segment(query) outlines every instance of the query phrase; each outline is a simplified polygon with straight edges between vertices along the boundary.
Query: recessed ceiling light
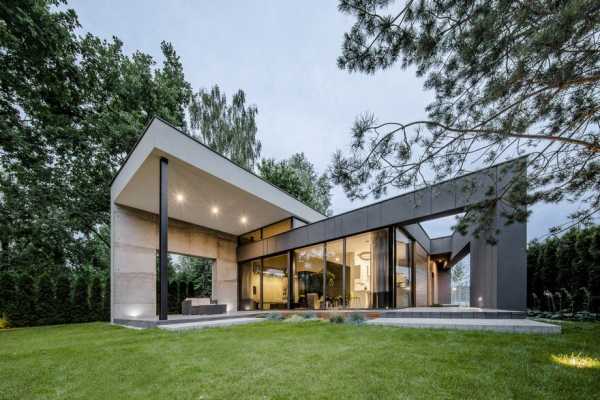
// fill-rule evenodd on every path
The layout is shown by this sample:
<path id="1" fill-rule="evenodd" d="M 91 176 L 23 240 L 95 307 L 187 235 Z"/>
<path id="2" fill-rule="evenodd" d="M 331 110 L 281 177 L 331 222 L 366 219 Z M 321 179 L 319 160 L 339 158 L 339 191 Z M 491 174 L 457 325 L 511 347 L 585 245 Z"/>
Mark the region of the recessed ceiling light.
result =
<path id="1" fill-rule="evenodd" d="M 247 218 L 246 216 L 242 216 L 240 219 L 240 220 L 242 224 L 246 224 L 247 222 Z"/>
<path id="2" fill-rule="evenodd" d="M 219 208 L 215 206 L 214 205 L 211 209 L 212 214 L 216 214 L 215 215 L 219 213 Z"/>
<path id="3" fill-rule="evenodd" d="M 177 194 L 176 195 L 176 201 L 180 203 L 184 201 L 184 197 L 183 194 L 179 193 Z"/>

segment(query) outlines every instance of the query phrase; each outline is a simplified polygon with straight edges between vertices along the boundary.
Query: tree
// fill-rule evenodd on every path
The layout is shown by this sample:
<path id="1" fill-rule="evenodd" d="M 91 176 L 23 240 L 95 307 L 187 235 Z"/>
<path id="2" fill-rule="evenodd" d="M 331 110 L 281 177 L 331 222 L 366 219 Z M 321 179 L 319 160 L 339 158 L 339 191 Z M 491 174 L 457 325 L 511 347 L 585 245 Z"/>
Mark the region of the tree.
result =
<path id="1" fill-rule="evenodd" d="M 17 282 L 17 306 L 14 315 L 10 322 L 16 326 L 31 326 L 36 324 L 38 320 L 35 304 L 36 294 L 35 287 L 35 283 L 32 277 L 29 273 L 22 273 L 18 275 Z"/>
<path id="2" fill-rule="evenodd" d="M 591 242 L 589 251 L 591 255 L 590 265 L 589 272 L 589 282 L 590 290 L 594 295 L 599 296 L 600 294 L 600 227 L 596 227 L 595 231 L 593 234 Z"/>
<path id="3" fill-rule="evenodd" d="M 265 179 L 288 193 L 292 196 L 325 215 L 330 215 L 331 195 L 331 186 L 327 173 L 318 176 L 312 164 L 308 161 L 303 153 L 298 153 L 293 155 L 287 160 L 276 161 L 273 159 L 262 159 L 258 167 L 259 175 Z"/>
<path id="4" fill-rule="evenodd" d="M 551 286 L 557 290 L 564 288 L 572 292 L 578 289 L 573 283 L 576 275 L 574 268 L 575 261 L 577 256 L 576 252 L 577 232 L 576 230 L 570 230 L 563 235 L 557 243 L 556 254 L 556 273 L 554 276 L 556 282 Z M 549 276 L 547 280 L 551 280 Z"/>
<path id="5" fill-rule="evenodd" d="M 261 143 L 256 137 L 257 129 L 255 118 L 258 111 L 255 105 L 245 106 L 246 97 L 244 92 L 240 90 L 233 96 L 231 104 L 228 104 L 226 96 L 216 84 L 209 92 L 201 88 L 192 98 L 189 109 L 191 132 L 210 148 L 223 155 L 244 168 L 252 170 L 260 155 L 261 149 Z"/>
<path id="6" fill-rule="evenodd" d="M 57 323 L 69 323 L 75 321 L 73 310 L 73 303 L 71 281 L 69 277 L 66 273 L 61 273 L 56 280 L 56 296 L 59 306 L 57 312 Z"/>
<path id="7" fill-rule="evenodd" d="M 37 309 L 38 321 L 38 325 L 47 325 L 55 323 L 57 320 L 57 314 L 58 308 L 55 293 L 55 286 L 49 274 L 45 273 L 40 276 L 38 284 L 37 297 L 36 295 L 35 305 Z"/>
<path id="8" fill-rule="evenodd" d="M 338 67 L 353 72 L 374 73 L 398 64 L 403 68 L 414 67 L 418 77 L 425 77 L 425 88 L 434 91 L 434 101 L 426 107 L 428 118 L 412 121 L 378 121 L 370 112 L 358 117 L 352 131 L 352 147 L 349 154 L 336 152 L 333 159 L 332 177 L 352 199 L 384 195 L 388 187 L 403 189 L 438 181 L 464 173 L 474 166 L 491 165 L 502 159 L 528 153 L 529 197 L 521 189 L 515 190 L 510 201 L 514 206 L 513 219 L 524 221 L 528 215 L 518 206 L 539 201 L 579 200 L 584 207 L 572 216 L 574 224 L 589 220 L 600 208 L 600 134 L 598 128 L 600 117 L 600 43 L 597 39 L 600 16 L 597 1 L 555 2 L 540 0 L 522 2 L 504 1 L 408 1 L 401 3 L 390 0 L 339 0 L 339 10 L 354 17 L 354 25 L 345 36 Z M 480 207 L 474 207 L 470 222 L 480 219 L 483 231 L 487 221 L 472 215 L 486 212 Z M 522 185 L 524 170 L 506 192 Z"/>
<path id="9" fill-rule="evenodd" d="M 73 322 L 85 322 L 90 321 L 91 317 L 91 311 L 89 303 L 89 287 L 85 274 L 80 274 L 75 280 L 73 292 L 73 299 L 72 314 Z"/>
<path id="10" fill-rule="evenodd" d="M 260 142 L 256 139 L 255 106 L 247 106 L 242 90 L 235 94 L 230 105 L 216 86 L 208 93 L 201 90 L 193 96 L 191 85 L 186 81 L 181 60 L 170 43 L 161 42 L 162 63 L 158 65 L 150 55 L 137 51 L 130 55 L 124 53 L 123 44 L 117 37 L 105 41 L 91 34 L 78 35 L 79 23 L 75 11 L 64 7 L 64 0 L 9 0 L 0 6 L 0 185 L 0 270 L 28 271 L 37 276 L 43 272 L 61 274 L 67 264 L 79 269 L 90 267 L 107 272 L 109 263 L 110 182 L 137 140 L 144 126 L 152 116 L 159 116 L 191 135 L 199 135 L 212 147 L 251 169 L 260 152 Z"/>
<path id="11" fill-rule="evenodd" d="M 91 320 L 95 321 L 99 321 L 103 320 L 103 291 L 102 282 L 99 276 L 97 275 L 92 278 L 90 290 L 90 301 L 89 299 L 90 307 L 90 312 Z"/>
<path id="12" fill-rule="evenodd" d="M 541 291 L 539 289 L 539 272 L 540 267 L 538 264 L 539 255 L 541 250 L 541 245 L 536 239 L 528 244 L 527 251 L 527 291 L 528 295 L 527 300 L 530 307 L 534 306 L 533 295 L 534 294 L 539 297 L 541 295 Z"/>
<path id="13" fill-rule="evenodd" d="M 103 291 L 103 309 L 102 320 L 105 321 L 110 321 L 111 313 L 111 303 L 110 282 L 110 278 L 108 277 L 104 280 Z"/>
<path id="14" fill-rule="evenodd" d="M 556 280 L 557 266 L 557 259 L 558 239 L 554 238 L 551 238 L 546 241 L 542 254 L 540 256 L 541 267 L 540 268 L 540 274 L 542 285 L 542 290 L 544 291 L 548 290 L 554 292 L 558 289 Z"/>
<path id="15" fill-rule="evenodd" d="M 17 297 L 17 293 L 16 284 L 13 273 L 9 272 L 0 272 L 0 318 L 4 318 L 8 320 L 9 324 L 11 324 L 12 319 L 15 315 L 16 311 Z"/>

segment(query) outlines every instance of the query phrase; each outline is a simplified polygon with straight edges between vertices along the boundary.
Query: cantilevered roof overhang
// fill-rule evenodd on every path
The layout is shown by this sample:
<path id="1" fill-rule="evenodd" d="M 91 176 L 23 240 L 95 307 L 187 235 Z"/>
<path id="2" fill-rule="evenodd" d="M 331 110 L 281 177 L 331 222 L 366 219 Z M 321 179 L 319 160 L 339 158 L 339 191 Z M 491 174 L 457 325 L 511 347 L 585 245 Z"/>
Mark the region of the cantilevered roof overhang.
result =
<path id="1" fill-rule="evenodd" d="M 111 187 L 111 202 L 117 205 L 135 208 L 155 214 L 159 214 L 159 162 L 162 157 L 168 159 L 168 217 L 234 235 L 238 235 L 277 221 L 293 216 L 311 224 L 326 217 L 254 174 L 237 165 L 186 134 L 158 118 L 154 118 L 147 126 L 142 136 L 113 180 Z"/>

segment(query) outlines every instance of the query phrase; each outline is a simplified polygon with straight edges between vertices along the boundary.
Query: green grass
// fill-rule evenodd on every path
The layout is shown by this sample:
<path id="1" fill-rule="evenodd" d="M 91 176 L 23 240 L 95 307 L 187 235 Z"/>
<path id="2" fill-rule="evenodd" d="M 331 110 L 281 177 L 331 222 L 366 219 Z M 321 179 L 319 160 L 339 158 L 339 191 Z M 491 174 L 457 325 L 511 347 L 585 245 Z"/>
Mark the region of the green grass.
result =
<path id="1" fill-rule="evenodd" d="M 132 330 L 100 323 L 21 329 L 0 332 L 0 399 L 214 399 L 305 399 L 309 398 L 378 399 L 385 398 L 430 399 L 434 398 L 457 399 L 597 399 L 600 395 L 600 368 L 575 368 L 559 364 L 551 357 L 572 353 L 600 360 L 600 324 L 584 323 L 565 323 L 562 335 L 548 336 L 407 329 L 314 322 L 288 323 L 267 321 L 259 324 L 177 333 L 155 330 Z"/>

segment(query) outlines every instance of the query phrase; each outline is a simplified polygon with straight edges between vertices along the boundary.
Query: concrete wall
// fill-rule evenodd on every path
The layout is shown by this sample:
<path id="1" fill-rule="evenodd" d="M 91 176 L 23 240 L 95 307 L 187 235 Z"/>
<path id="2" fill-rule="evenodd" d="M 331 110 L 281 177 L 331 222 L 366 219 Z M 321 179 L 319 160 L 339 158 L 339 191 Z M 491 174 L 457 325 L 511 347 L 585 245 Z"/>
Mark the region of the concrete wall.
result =
<path id="1" fill-rule="evenodd" d="M 111 213 L 111 259 L 111 319 L 153 318 L 156 314 L 156 255 L 158 247 L 158 216 L 153 214 L 112 204 Z M 236 237 L 191 224 L 169 220 L 169 251 L 194 256 L 199 256 L 214 259 L 212 297 L 221 304 L 227 304 L 228 311 L 237 309 L 237 288 Z"/>

